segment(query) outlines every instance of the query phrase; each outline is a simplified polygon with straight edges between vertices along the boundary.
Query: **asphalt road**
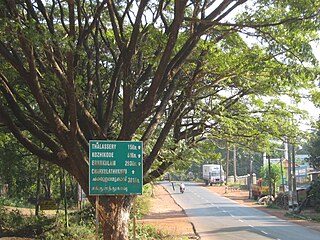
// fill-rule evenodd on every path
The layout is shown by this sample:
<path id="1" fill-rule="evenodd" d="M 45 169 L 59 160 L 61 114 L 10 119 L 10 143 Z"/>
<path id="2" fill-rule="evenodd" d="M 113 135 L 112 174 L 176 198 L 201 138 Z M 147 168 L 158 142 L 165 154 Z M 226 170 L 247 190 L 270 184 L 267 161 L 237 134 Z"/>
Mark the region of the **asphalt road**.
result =
<path id="1" fill-rule="evenodd" d="M 220 196 L 207 189 L 202 185 L 189 183 L 185 183 L 186 187 L 185 193 L 181 194 L 177 185 L 174 192 L 171 182 L 163 183 L 163 184 L 178 204 L 183 208 L 193 224 L 197 233 L 201 238 L 201 240 L 230 240 L 263 240 L 268 239 L 291 240 L 320 240 L 320 233 L 318 232 L 280 219 L 253 208 L 247 207 L 225 197 Z"/>

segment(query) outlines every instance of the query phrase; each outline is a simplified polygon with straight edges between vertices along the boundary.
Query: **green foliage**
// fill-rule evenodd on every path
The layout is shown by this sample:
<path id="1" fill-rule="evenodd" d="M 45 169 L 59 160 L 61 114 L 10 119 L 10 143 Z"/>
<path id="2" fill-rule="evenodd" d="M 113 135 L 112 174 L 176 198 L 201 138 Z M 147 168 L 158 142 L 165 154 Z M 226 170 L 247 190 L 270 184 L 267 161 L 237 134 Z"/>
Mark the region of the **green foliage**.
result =
<path id="1" fill-rule="evenodd" d="M 136 204 L 136 216 L 138 219 L 143 217 L 144 216 L 149 213 L 151 204 L 151 200 L 150 200 L 153 196 L 153 184 L 150 184 L 150 183 L 143 186 L 143 194 L 138 196 L 137 196 L 135 204 Z"/>
<path id="2" fill-rule="evenodd" d="M 88 222 L 94 222 L 96 218 L 95 213 L 96 215 L 95 208 L 90 204 L 86 204 L 82 209 L 72 213 L 70 214 L 75 217 L 76 222 L 83 222 L 81 221 Z"/>
<path id="3" fill-rule="evenodd" d="M 72 239 L 76 240 L 81 239 L 87 239 L 85 240 L 95 239 L 95 210 L 91 205 L 87 204 L 85 207 L 78 211 L 69 213 L 69 227 L 65 228 L 65 220 L 63 212 L 57 214 L 54 218 L 49 218 L 43 215 L 35 216 L 28 216 L 22 215 L 21 211 L 15 209 L 10 211 L 0 206 L 0 225 L 6 235 L 11 235 L 50 240 L 57 240 Z M 143 225 L 137 224 L 136 232 L 137 238 L 142 240 L 153 239 L 172 239 L 168 234 L 149 225 Z M 137 209 L 137 217 L 139 218 L 146 214 L 149 210 L 150 203 L 150 199 L 152 196 L 152 185 L 150 184 L 144 186 L 144 194 L 136 199 Z M 132 222 L 131 220 L 130 229 L 130 238 L 131 240 L 133 235 Z M 0 232 L 0 237 L 2 236 Z"/>
<path id="4" fill-rule="evenodd" d="M 25 198 L 14 198 L 0 197 L 0 206 L 6 206 L 19 207 L 30 208 L 34 208 L 34 205 L 30 204 Z"/>
<path id="5" fill-rule="evenodd" d="M 280 164 L 271 164 L 270 173 L 269 175 L 269 167 L 267 166 L 261 167 L 261 169 L 260 173 L 262 178 L 267 181 L 271 180 L 273 183 L 281 183 L 281 168 Z"/>
<path id="6" fill-rule="evenodd" d="M 80 213 L 70 214 L 69 219 L 70 227 L 68 228 L 65 227 L 65 221 L 64 216 L 61 212 L 53 218 L 49 218 L 43 215 L 35 216 L 34 215 L 28 216 L 24 215 L 18 210 L 12 210 L 10 211 L 2 207 L 0 210 L 0 225 L 4 231 L 3 235 L 27 237 L 41 239 L 76 239 L 94 239 L 94 224 L 95 220 L 91 218 L 90 214 L 87 215 L 82 212 L 87 211 L 91 210 L 85 210 Z M 82 216 L 79 218 L 80 214 Z"/>
<path id="7" fill-rule="evenodd" d="M 303 212 L 298 214 L 286 212 L 284 216 L 289 217 L 293 219 L 305 220 L 315 222 L 320 223 L 320 215 L 319 213 Z"/>
<path id="8" fill-rule="evenodd" d="M 282 176 L 281 173 L 281 168 L 280 164 L 276 164 L 276 163 L 270 165 L 270 173 L 269 170 L 269 166 L 267 166 L 261 167 L 261 171 L 260 172 L 261 176 L 267 184 L 271 182 L 271 187 L 273 196 L 277 195 L 276 194 L 276 186 L 281 183 Z"/>
<path id="9" fill-rule="evenodd" d="M 317 129 L 313 129 L 315 130 L 310 134 L 310 138 L 305 148 L 309 156 L 309 162 L 315 169 L 319 170 L 320 168 L 320 147 L 319 149 L 320 143 L 320 122 L 318 119 L 317 125 Z"/>
<path id="10" fill-rule="evenodd" d="M 0 188 L 4 184 L 8 184 L 8 196 L 14 198 L 22 198 L 26 199 L 33 193 L 32 189 L 36 182 L 36 162 L 33 156 L 14 139 L 10 134 L 6 134 L 6 136 L 0 140 Z"/>
<path id="11" fill-rule="evenodd" d="M 7 212 L 7 210 L 2 207 L 1 210 L 1 221 L 0 219 L 1 225 L 5 228 L 7 228 L 11 226 L 16 226 L 17 228 L 21 227 L 24 223 L 24 220 L 19 210 L 14 209 L 9 212 Z"/>
<path id="12" fill-rule="evenodd" d="M 320 212 L 320 179 L 319 177 L 312 183 L 310 193 L 308 194 L 312 194 L 314 196 L 315 202 L 315 210 L 318 212 Z"/>
<path id="13" fill-rule="evenodd" d="M 8 210 L 4 207 L 0 207 L 0 225 L 3 231 L 3 235 L 2 236 L 0 232 L 0 237 L 3 236 L 10 235 L 25 237 L 35 237 L 40 235 L 47 230 L 47 227 L 51 225 L 52 221 L 43 215 L 35 216 L 24 216 L 18 209 Z"/>
<path id="14" fill-rule="evenodd" d="M 153 239 L 157 239 L 161 240 L 168 239 L 169 235 L 161 230 L 158 229 L 150 225 L 142 225 L 138 224 L 136 228 L 136 239 L 146 240 Z M 133 226 L 134 225 L 130 224 L 130 239 L 133 239 Z"/>
<path id="15" fill-rule="evenodd" d="M 216 152 L 215 150 L 216 150 L 217 143 L 209 139 L 208 140 L 202 141 L 196 144 L 198 145 L 195 146 L 197 152 L 193 155 L 192 155 L 194 159 L 197 159 L 199 164 L 201 165 L 206 164 L 218 164 L 221 159 L 221 154 Z"/>
<path id="16" fill-rule="evenodd" d="M 54 222 L 54 227 L 49 230 L 51 231 L 48 231 L 44 232 L 43 236 L 40 236 L 44 239 L 54 240 L 56 239 L 60 240 L 67 239 L 73 240 L 82 239 L 95 239 L 95 222 L 91 217 L 87 218 L 79 218 L 79 214 L 70 214 L 69 219 L 69 224 L 68 228 L 66 228 L 64 214 L 61 213 L 56 216 L 55 224 Z M 86 209 L 89 211 L 90 213 L 90 209 Z"/>
<path id="17" fill-rule="evenodd" d="M 300 89 L 314 89 L 319 70 L 309 42 L 318 40 L 319 22 L 319 1 L 307 0 L 300 1 L 292 0 L 281 1 L 263 0 L 248 4 L 244 1 L 226 1 L 227 4 L 210 4 L 215 1 L 143 1 L 115 1 L 106 8 L 107 1 L 84 1 L 80 4 L 62 1 L 14 1 L 9 4 L 1 3 L 0 42 L 0 96 L 1 126 L 7 132 L 11 132 L 34 156 L 18 155 L 13 147 L 0 154 L 1 183 L 9 183 L 10 197 L 32 196 L 35 192 L 35 163 L 39 157 L 64 168 L 83 185 L 87 187 L 83 180 L 88 178 L 88 140 L 95 139 L 143 140 L 145 148 L 144 159 L 145 181 L 152 181 L 172 166 L 179 171 L 189 168 L 194 160 L 201 163 L 205 159 L 216 159 L 217 155 L 206 151 L 201 155 L 193 144 L 206 138 L 222 139 L 260 152 L 268 150 L 270 139 L 297 138 L 301 135 L 298 130 L 298 122 L 292 123 L 291 112 L 303 118 L 304 112 L 288 106 L 279 97 L 287 94 L 297 104 L 301 99 Z M 46 188 L 45 195 L 59 195 L 58 170 L 48 166 L 42 176 Z M 74 187 L 71 180 L 68 192 L 73 193 Z"/>
<path id="18" fill-rule="evenodd" d="M 177 143 L 172 137 L 168 137 L 165 142 L 164 146 L 163 147 L 160 151 L 158 159 L 160 159 L 160 161 L 155 164 L 155 168 L 159 162 L 160 165 L 162 161 L 171 162 L 175 163 L 173 165 L 175 169 L 184 169 L 189 166 L 190 162 L 190 154 L 193 150 L 188 145 L 185 141 L 180 141 Z"/>
<path id="19" fill-rule="evenodd" d="M 37 171 L 38 165 L 37 167 L 38 158 L 31 154 L 22 146 L 21 146 L 11 134 L 0 134 L 0 190 L 6 184 L 8 187 L 8 193 L 2 193 L 5 195 L 0 200 L 4 205 L 20 207 L 29 206 L 31 207 L 31 203 L 35 204 L 36 195 Z M 59 199 L 62 197 L 61 184 L 61 168 L 49 162 L 41 161 L 39 176 L 40 180 L 40 198 L 52 198 Z M 66 185 L 68 204 L 72 205 L 75 201 L 77 183 L 73 177 L 67 174 L 66 181 L 67 179 Z"/>

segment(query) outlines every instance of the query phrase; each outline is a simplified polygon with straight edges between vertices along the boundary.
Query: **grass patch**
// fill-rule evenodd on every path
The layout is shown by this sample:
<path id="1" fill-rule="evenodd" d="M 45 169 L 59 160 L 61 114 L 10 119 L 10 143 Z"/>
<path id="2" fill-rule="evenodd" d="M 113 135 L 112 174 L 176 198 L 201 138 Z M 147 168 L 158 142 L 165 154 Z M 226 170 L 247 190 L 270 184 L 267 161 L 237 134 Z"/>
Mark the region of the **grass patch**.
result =
<path id="1" fill-rule="evenodd" d="M 266 205 L 267 208 L 278 210 L 282 210 L 284 209 L 275 204 L 270 204 L 272 205 Z"/>
<path id="2" fill-rule="evenodd" d="M 1 206 L 0 211 L 0 222 L 1 230 L 0 237 L 9 237 L 13 236 L 18 237 L 35 237 L 42 234 L 45 230 L 45 227 L 50 225 L 53 221 L 43 215 L 26 217 L 22 215 L 20 211 L 16 209 L 12 210 L 8 210 Z"/>
<path id="3" fill-rule="evenodd" d="M 150 225 L 145 225 L 137 224 L 136 229 L 136 239 L 142 240 L 155 239 L 164 240 L 169 238 L 167 237 L 170 237 L 167 233 L 156 228 Z M 130 239 L 133 239 L 133 234 L 132 223 L 130 226 Z"/>
<path id="4" fill-rule="evenodd" d="M 77 211 L 69 214 L 69 225 L 66 229 L 64 214 L 60 213 L 53 217 L 48 217 L 43 215 L 35 216 L 23 216 L 19 210 L 8 210 L 4 208 L 0 208 L 0 222 L 1 230 L 0 237 L 24 237 L 49 240 L 76 240 L 80 239 L 87 240 L 92 240 L 96 239 L 95 234 L 95 220 L 94 209 L 88 206 L 80 211 Z M 186 238 L 175 238 L 169 235 L 169 234 L 150 225 L 143 225 L 137 224 L 136 233 L 136 238 L 142 240 L 156 239 L 163 240 L 169 240 L 188 239 Z M 130 226 L 130 240 L 133 236 L 132 224 Z M 100 239 L 102 239 L 102 233 L 100 233 Z"/>
<path id="5" fill-rule="evenodd" d="M 236 189 L 240 189 L 241 187 L 242 186 L 238 183 L 228 183 L 228 188 L 233 189 L 231 188 Z"/>
<path id="6" fill-rule="evenodd" d="M 320 223 L 320 214 L 315 212 L 307 212 L 305 213 L 298 214 L 294 213 L 286 213 L 285 216 L 293 219 L 298 219 L 305 220 L 309 221 L 316 222 Z"/>
<path id="7" fill-rule="evenodd" d="M 136 199 L 136 217 L 139 219 L 146 215 L 150 212 L 151 203 L 151 199 L 153 196 L 153 187 L 151 184 L 147 184 L 143 186 L 143 194 L 138 196 Z"/>
<path id="8" fill-rule="evenodd" d="M 155 227 L 151 225 L 145 224 L 138 224 L 136 228 L 136 239 L 139 240 L 183 240 L 187 240 L 189 239 L 188 236 L 173 236 L 162 230 L 160 230 Z M 133 233 L 132 224 L 130 227 L 130 239 L 133 239 Z"/>
<path id="9" fill-rule="evenodd" d="M 10 198 L 0 197 L 0 206 L 8 206 L 15 207 L 32 208 L 30 209 L 34 208 L 34 205 L 30 204 L 30 203 L 23 199 L 17 198 Z"/>

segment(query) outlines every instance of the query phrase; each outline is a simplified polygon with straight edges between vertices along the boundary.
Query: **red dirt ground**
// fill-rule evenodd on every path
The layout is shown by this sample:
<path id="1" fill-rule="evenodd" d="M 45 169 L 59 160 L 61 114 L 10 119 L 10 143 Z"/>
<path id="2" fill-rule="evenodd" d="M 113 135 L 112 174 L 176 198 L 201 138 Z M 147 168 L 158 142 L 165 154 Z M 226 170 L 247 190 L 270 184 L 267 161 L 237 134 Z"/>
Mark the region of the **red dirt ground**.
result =
<path id="1" fill-rule="evenodd" d="M 184 211 L 174 201 L 168 192 L 160 185 L 155 185 L 155 196 L 152 201 L 152 205 L 151 212 L 141 220 L 138 221 L 143 224 L 148 224 L 152 225 L 157 228 L 165 231 L 174 236 L 187 236 L 191 239 L 197 238 L 193 230 L 193 226 L 186 215 Z M 282 210 L 278 209 L 268 208 L 262 205 L 258 205 L 255 201 L 248 199 L 249 194 L 248 191 L 243 191 L 237 190 L 231 191 L 230 188 L 226 194 L 224 186 L 207 186 L 208 189 L 219 194 L 219 195 L 227 197 L 233 200 L 250 207 L 256 208 L 269 214 L 277 217 L 303 226 L 315 230 L 320 231 L 320 223 L 313 222 L 305 220 L 299 220 L 290 218 L 285 216 L 288 210 Z"/>
<path id="2" fill-rule="evenodd" d="M 149 214 L 142 219 L 137 221 L 140 222 L 138 223 L 151 225 L 160 230 L 162 230 L 173 236 L 186 236 L 192 239 L 197 238 L 194 232 L 192 223 L 188 219 L 184 211 L 175 202 L 168 192 L 160 185 L 155 185 L 154 191 L 155 195 L 152 199 L 151 209 Z"/>

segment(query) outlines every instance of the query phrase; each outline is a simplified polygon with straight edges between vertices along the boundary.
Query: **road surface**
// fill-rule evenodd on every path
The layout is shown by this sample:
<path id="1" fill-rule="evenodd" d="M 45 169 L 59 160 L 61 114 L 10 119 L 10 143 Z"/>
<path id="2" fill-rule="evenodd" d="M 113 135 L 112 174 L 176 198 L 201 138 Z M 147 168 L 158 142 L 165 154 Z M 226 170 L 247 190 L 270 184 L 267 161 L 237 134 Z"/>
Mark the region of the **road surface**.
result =
<path id="1" fill-rule="evenodd" d="M 201 238 L 201 240 L 259 240 L 273 239 L 282 240 L 320 240 L 320 232 L 315 231 L 280 219 L 253 208 L 247 207 L 225 197 L 219 195 L 207 189 L 202 185 L 190 183 L 185 183 L 186 187 L 186 192 L 182 195 L 176 185 L 174 191 L 170 182 L 163 183 L 163 185 L 168 191 L 179 205 L 183 208 L 193 224 L 197 233 Z"/>

